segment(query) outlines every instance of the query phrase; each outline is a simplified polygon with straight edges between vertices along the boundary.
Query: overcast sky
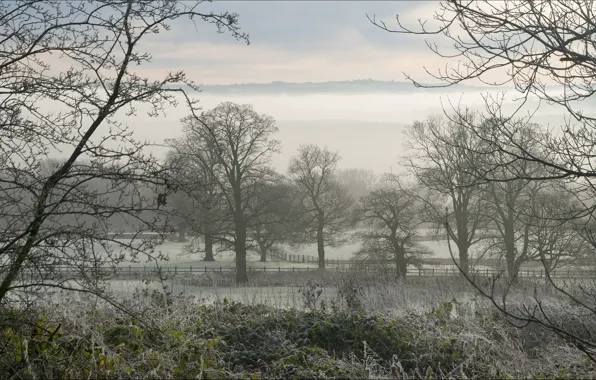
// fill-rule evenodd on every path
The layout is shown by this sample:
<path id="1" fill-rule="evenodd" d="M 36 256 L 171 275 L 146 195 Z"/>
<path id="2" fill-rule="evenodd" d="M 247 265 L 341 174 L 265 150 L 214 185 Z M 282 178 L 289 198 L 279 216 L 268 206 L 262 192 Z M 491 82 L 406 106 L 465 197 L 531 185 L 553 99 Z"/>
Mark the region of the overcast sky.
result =
<path id="1" fill-rule="evenodd" d="M 389 33 L 374 26 L 367 18 L 367 14 L 383 21 L 390 27 L 396 26 L 395 15 L 399 15 L 404 24 L 415 28 L 418 18 L 431 21 L 439 2 L 407 1 L 221 1 L 202 4 L 203 10 L 238 12 L 242 30 L 250 35 L 251 44 L 247 46 L 227 34 L 218 34 L 212 25 L 178 20 L 172 24 L 172 31 L 154 37 L 147 48 L 153 59 L 150 65 L 140 67 L 139 73 L 161 78 L 166 72 L 183 69 L 194 82 L 202 84 L 264 83 L 275 81 L 298 82 L 317 82 L 365 79 L 405 81 L 404 71 L 421 81 L 430 79 L 424 72 L 423 65 L 432 71 L 445 67 L 446 62 L 430 52 L 421 37 Z M 442 105 L 461 102 L 473 108 L 483 108 L 483 100 L 479 93 L 462 93 L 422 92 L 412 87 L 412 93 L 380 94 L 351 94 L 273 95 L 263 96 L 247 93 L 231 95 L 202 93 L 198 95 L 203 107 L 209 109 L 224 101 L 253 105 L 256 111 L 272 116 L 277 120 L 280 131 L 274 138 L 281 140 L 283 152 L 271 162 L 277 170 L 285 173 L 290 157 L 296 154 L 299 144 L 312 143 L 338 151 L 343 158 L 341 167 L 360 167 L 382 172 L 398 168 L 404 154 L 404 130 L 413 122 L 442 112 Z M 163 118 L 149 119 L 141 117 L 121 119 L 142 136 L 160 144 L 164 139 L 181 135 L 180 119 L 188 112 L 182 107 L 178 107 Z M 540 117 L 552 123 L 558 116 L 553 109 Z M 440 47 L 449 48 L 452 44 L 444 40 Z"/>
<path id="2" fill-rule="evenodd" d="M 438 6 L 437 2 L 409 1 L 222 1 L 200 5 L 206 10 L 238 12 L 242 29 L 250 35 L 250 47 L 237 41 L 228 34 L 218 34 L 211 25 L 199 22 L 196 27 L 187 21 L 176 21 L 171 32 L 158 35 L 152 47 L 153 61 L 149 70 L 165 72 L 174 66 L 184 69 L 190 77 L 198 83 L 207 84 L 220 84 L 283 81 L 301 82 L 361 79 L 370 78 L 381 80 L 405 80 L 402 71 L 422 74 L 422 65 L 432 64 L 432 54 L 428 51 L 421 38 L 393 34 L 380 30 L 367 19 L 368 14 L 384 21 L 390 26 L 394 26 L 396 13 L 409 25 L 415 26 L 419 17 L 431 18 Z"/>

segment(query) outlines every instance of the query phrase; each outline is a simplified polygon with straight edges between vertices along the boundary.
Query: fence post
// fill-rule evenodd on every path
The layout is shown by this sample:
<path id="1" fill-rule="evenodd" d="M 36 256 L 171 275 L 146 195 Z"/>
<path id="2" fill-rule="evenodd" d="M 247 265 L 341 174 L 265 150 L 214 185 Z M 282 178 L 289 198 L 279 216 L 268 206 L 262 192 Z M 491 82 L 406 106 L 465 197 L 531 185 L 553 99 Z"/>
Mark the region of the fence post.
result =
<path id="1" fill-rule="evenodd" d="M 222 272 L 222 267 L 220 266 L 219 270 L 220 268 L 220 272 Z"/>
<path id="2" fill-rule="evenodd" d="M 489 277 L 489 270 L 487 267 L 486 272 L 486 277 Z"/>
<path id="3" fill-rule="evenodd" d="M 295 272 L 295 267 L 292 267 L 292 272 Z"/>
<path id="4" fill-rule="evenodd" d="M 129 264 L 129 277 L 131 274 L 131 267 Z"/>
<path id="5" fill-rule="evenodd" d="M 207 272 L 207 268 L 205 265 L 204 270 L 205 275 Z"/>
<path id="6" fill-rule="evenodd" d="M 302 258 L 302 263 L 305 263 L 305 256 L 303 253 Z"/>
<path id="7" fill-rule="evenodd" d="M 177 266 L 175 266 L 174 270 L 175 276 L 177 273 Z"/>
<path id="8" fill-rule="evenodd" d="M 433 266 L 432 271 L 432 275 L 434 278 L 435 274 L 435 269 Z"/>
<path id="9" fill-rule="evenodd" d="M 278 272 L 281 272 L 281 268 L 279 265 L 278 270 Z"/>
<path id="10" fill-rule="evenodd" d="M 263 269 L 264 273 L 266 271 L 266 267 L 264 265 Z"/>
<path id="11" fill-rule="evenodd" d="M 570 272 L 568 269 L 567 273 L 567 277 L 569 280 L 570 276 Z"/>

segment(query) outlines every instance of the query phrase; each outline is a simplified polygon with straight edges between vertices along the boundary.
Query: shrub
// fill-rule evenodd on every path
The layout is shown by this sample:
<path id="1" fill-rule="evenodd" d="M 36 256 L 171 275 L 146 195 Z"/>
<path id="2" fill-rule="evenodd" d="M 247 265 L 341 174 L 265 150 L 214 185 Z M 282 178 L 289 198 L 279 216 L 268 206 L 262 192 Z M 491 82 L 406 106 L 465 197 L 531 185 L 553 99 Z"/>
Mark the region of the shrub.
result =
<path id="1" fill-rule="evenodd" d="M 126 309 L 143 318 L 137 319 L 106 304 L 97 309 L 83 305 L 48 305 L 33 312 L 7 308 L 0 310 L 0 340 L 1 346 L 0 371 L 8 377 L 65 378 L 270 378 L 348 378 L 381 377 L 415 378 L 506 377 L 512 378 L 541 376 L 547 378 L 594 377 L 594 368 L 581 354 L 560 340 L 549 338 L 546 344 L 519 333 L 498 315 L 480 310 L 472 312 L 454 299 L 426 313 L 408 312 L 398 316 L 370 313 L 356 307 L 330 310 L 316 306 L 305 311 L 275 309 L 262 305 L 247 305 L 224 300 L 222 304 L 210 306 L 200 305 L 187 298 L 170 296 L 167 300 L 150 293 L 126 302 Z M 304 292 L 316 295 L 319 291 L 312 281 Z M 358 289 L 354 283 L 347 283 L 346 289 Z"/>

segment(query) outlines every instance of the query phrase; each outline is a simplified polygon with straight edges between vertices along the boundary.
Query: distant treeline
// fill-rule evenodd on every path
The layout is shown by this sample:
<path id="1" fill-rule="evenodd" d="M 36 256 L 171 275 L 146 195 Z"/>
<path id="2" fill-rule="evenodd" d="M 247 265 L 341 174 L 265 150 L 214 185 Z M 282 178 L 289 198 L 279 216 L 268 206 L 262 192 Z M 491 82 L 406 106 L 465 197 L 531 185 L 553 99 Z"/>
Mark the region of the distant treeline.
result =
<path id="1" fill-rule="evenodd" d="M 222 85 L 204 85 L 200 86 L 204 93 L 218 93 L 225 94 L 243 92 L 254 94 L 279 93 L 303 94 L 322 93 L 386 93 L 403 92 L 412 93 L 412 91 L 429 91 L 422 88 L 415 90 L 410 82 L 394 81 L 381 81 L 369 79 L 363 80 L 319 82 L 293 83 L 289 82 L 253 83 Z M 449 92 L 458 91 L 463 91 L 464 89 L 485 90 L 488 88 L 460 85 L 444 90 Z"/>

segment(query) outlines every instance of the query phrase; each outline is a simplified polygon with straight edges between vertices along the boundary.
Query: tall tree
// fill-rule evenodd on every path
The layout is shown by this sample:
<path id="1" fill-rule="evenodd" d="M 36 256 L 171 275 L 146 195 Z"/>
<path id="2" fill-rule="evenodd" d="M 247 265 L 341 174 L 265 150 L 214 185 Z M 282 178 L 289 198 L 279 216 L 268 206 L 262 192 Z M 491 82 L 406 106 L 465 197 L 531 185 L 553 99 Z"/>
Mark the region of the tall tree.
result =
<path id="1" fill-rule="evenodd" d="M 231 230 L 231 220 L 225 206 L 214 175 L 222 175 L 218 171 L 218 158 L 215 153 L 213 144 L 202 145 L 197 140 L 196 144 L 177 144 L 175 150 L 170 151 L 168 155 L 169 167 L 172 173 L 173 185 L 177 188 L 169 204 L 169 210 L 179 227 L 189 231 L 192 237 L 188 250 L 194 252 L 199 251 L 197 238 L 203 241 L 204 261 L 215 261 L 214 245 L 219 242 L 219 238 Z"/>
<path id="2" fill-rule="evenodd" d="M 407 134 L 409 138 L 404 145 L 410 150 L 405 164 L 425 191 L 421 192 L 416 190 L 419 198 L 425 206 L 424 211 L 430 221 L 440 226 L 445 226 L 445 218 L 449 221 L 447 233 L 458 249 L 459 265 L 466 274 L 469 270 L 470 248 L 482 239 L 482 229 L 486 228 L 487 220 L 483 207 L 482 186 L 470 165 L 479 165 L 471 156 L 479 147 L 482 141 L 471 134 L 458 122 L 444 118 L 430 116 L 427 120 L 413 123 Z"/>
<path id="3" fill-rule="evenodd" d="M 490 216 L 492 224 L 497 230 L 498 251 L 504 254 L 510 281 L 514 281 L 517 277 L 520 266 L 525 262 L 531 260 L 532 252 L 530 244 L 531 228 L 531 221 L 526 217 L 532 212 L 531 205 L 547 190 L 552 181 L 535 181 L 520 177 L 516 178 L 514 173 L 525 173 L 536 176 L 547 175 L 542 166 L 525 160 L 512 160 L 506 155 L 499 151 L 494 151 L 492 144 L 484 143 L 478 148 L 473 150 L 481 154 L 474 155 L 474 165 L 468 155 L 470 173 L 476 173 L 477 178 L 485 179 L 488 172 L 496 181 L 486 181 L 486 211 Z M 532 124 L 520 123 L 518 130 L 520 147 L 533 152 L 536 148 L 530 145 L 541 133 L 539 126 Z M 488 119 L 476 127 L 480 136 L 494 133 L 494 125 L 500 122 L 495 119 Z"/>
<path id="4" fill-rule="evenodd" d="M 303 212 L 306 218 L 304 233 L 302 238 L 303 242 L 316 242 L 320 269 L 325 269 L 325 246 L 333 246 L 341 243 L 344 239 L 345 230 L 352 224 L 351 213 L 353 199 L 349 194 L 347 188 L 338 183 L 336 176 L 336 170 L 340 157 L 338 153 L 310 144 L 300 146 L 297 156 L 292 157 L 289 168 L 289 175 L 296 185 L 299 193 Z"/>
<path id="5" fill-rule="evenodd" d="M 239 31 L 237 15 L 228 13 L 201 12 L 200 2 L 166 1 L 148 2 L 126 1 L 14 1 L 0 6 L 0 171 L 0 219 L 7 221 L 0 232 L 0 256 L 1 266 L 0 302 L 6 299 L 8 292 L 23 290 L 23 285 L 14 282 L 24 270 L 34 279 L 30 282 L 38 287 L 57 286 L 70 287 L 60 276 L 52 276 L 53 264 L 69 265 L 81 280 L 77 289 L 102 295 L 103 291 L 97 284 L 98 266 L 115 266 L 124 258 L 114 247 L 121 247 L 124 242 L 110 238 L 106 218 L 126 214 L 138 221 L 141 228 L 151 229 L 157 226 L 154 220 L 144 220 L 143 210 L 159 206 L 155 199 L 148 199 L 144 192 L 150 182 L 161 192 L 163 171 L 155 158 L 142 156 L 147 146 L 136 141 L 124 124 L 115 119 L 123 114 L 133 117 L 142 105 L 152 117 L 165 112 L 167 107 L 177 103 L 176 94 L 186 94 L 181 84 L 197 89 L 182 72 L 172 72 L 162 77 L 149 77 L 140 72 L 151 59 L 148 40 L 170 29 L 175 20 L 187 17 L 194 21 L 203 21 L 246 41 L 247 37 Z M 64 159 L 47 171 L 39 167 L 40 158 L 47 157 L 54 150 L 61 150 Z M 109 203 L 107 193 L 117 188 L 129 195 L 129 202 Z M 111 187 L 106 191 L 97 191 L 86 185 L 96 177 L 109 181 Z M 87 219 L 74 217 L 75 223 L 63 221 L 63 215 L 88 215 Z M 127 247 L 142 253 L 151 253 L 131 243 Z M 103 246 L 105 253 L 98 253 L 98 244 Z M 187 96 L 191 107 L 196 108 L 193 101 Z"/>
<path id="6" fill-rule="evenodd" d="M 183 155 L 185 151 L 191 151 L 208 147 L 213 151 L 217 165 L 210 165 L 208 155 L 198 154 L 194 156 L 205 170 L 209 172 L 224 202 L 234 231 L 221 239 L 233 245 L 236 256 L 236 282 L 240 284 L 248 281 L 247 272 L 247 235 L 251 216 L 250 207 L 262 183 L 275 180 L 275 174 L 268 166 L 272 154 L 278 152 L 279 142 L 270 137 L 279 130 L 272 117 L 256 113 L 250 105 L 240 105 L 229 102 L 224 102 L 216 107 L 199 115 L 191 116 L 183 119 L 184 137 L 173 142 L 172 147 Z"/>
<path id="7" fill-rule="evenodd" d="M 299 218 L 299 212 L 294 201 L 290 195 L 292 191 L 291 185 L 285 181 L 280 177 L 275 182 L 263 183 L 253 199 L 253 203 L 249 209 L 251 214 L 249 230 L 249 235 L 255 248 L 259 254 L 261 262 L 266 262 L 269 255 L 276 255 L 279 257 L 283 250 L 280 244 L 289 242 L 291 236 Z"/>
<path id="8" fill-rule="evenodd" d="M 438 86 L 442 87 L 473 81 L 496 87 L 510 83 L 523 100 L 533 95 L 551 106 L 558 105 L 572 117 L 562 124 L 559 131 L 547 131 L 529 144 L 521 144 L 528 138 L 519 127 L 520 121 L 513 116 L 524 107 L 526 101 L 520 101 L 518 110 L 507 115 L 502 109 L 503 98 L 486 97 L 486 119 L 493 117 L 501 122 L 492 124 L 492 133 L 477 129 L 477 125 L 466 124 L 468 131 L 476 134 L 492 147 L 490 154 L 501 153 L 509 162 L 526 161 L 529 169 L 536 164 L 542 165 L 546 171 L 511 171 L 504 180 L 500 173 L 484 172 L 485 180 L 495 182 L 520 179 L 542 181 L 564 178 L 579 205 L 572 215 L 566 214 L 565 218 L 575 218 L 577 222 L 590 223 L 596 210 L 594 202 L 596 172 L 593 162 L 596 133 L 596 118 L 581 100 L 589 100 L 593 95 L 596 81 L 595 2 L 576 0 L 557 2 L 543 0 L 522 2 L 510 0 L 496 2 L 486 1 L 447 1 L 439 3 L 433 26 L 419 19 L 420 30 L 406 29 L 398 18 L 398 27 L 392 30 L 384 23 L 371 20 L 382 29 L 397 33 L 433 36 L 434 42 L 426 45 L 437 55 L 438 60 L 446 61 L 446 69 L 432 75 L 439 81 L 427 87 Z M 545 326 L 571 342 L 596 362 L 596 341 L 587 329 L 575 330 L 571 326 L 554 323 L 550 310 L 540 303 L 510 310 L 504 302 L 499 302 L 489 294 L 485 294 L 492 299 L 494 305 L 513 320 Z M 593 320 L 595 314 L 594 291 L 579 298 L 555 282 L 550 282 L 562 296 L 569 297 L 580 310 L 576 314 L 588 313 Z M 412 78 L 416 85 L 421 86 L 420 81 Z M 449 45 L 453 51 L 444 50 Z"/>
<path id="9" fill-rule="evenodd" d="M 524 216 L 525 222 L 529 227 L 529 244 L 531 251 L 532 259 L 541 262 L 547 274 L 544 281 L 549 282 L 550 273 L 562 265 L 581 264 L 586 258 L 590 257 L 591 244 L 583 238 L 581 227 L 568 215 L 573 213 L 573 196 L 558 183 L 554 182 L 545 187 L 541 193 L 531 199 L 528 209 L 528 213 Z"/>
<path id="10" fill-rule="evenodd" d="M 408 265 L 420 264 L 420 256 L 432 253 L 416 241 L 419 231 L 418 227 L 424 221 L 420 218 L 422 205 L 418 197 L 414 196 L 411 191 L 405 191 L 395 185 L 395 180 L 385 179 L 379 187 L 366 196 L 361 198 L 357 206 L 356 213 L 365 230 L 356 234 L 357 239 L 362 242 L 362 246 L 355 254 L 355 258 L 367 262 L 371 262 L 383 265 L 392 261 L 396 267 L 397 277 L 406 278 Z"/>

